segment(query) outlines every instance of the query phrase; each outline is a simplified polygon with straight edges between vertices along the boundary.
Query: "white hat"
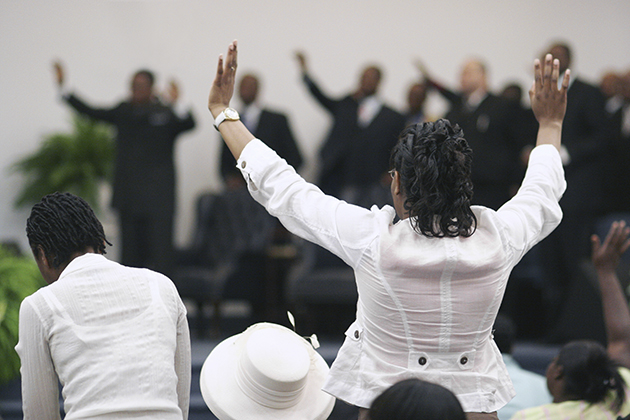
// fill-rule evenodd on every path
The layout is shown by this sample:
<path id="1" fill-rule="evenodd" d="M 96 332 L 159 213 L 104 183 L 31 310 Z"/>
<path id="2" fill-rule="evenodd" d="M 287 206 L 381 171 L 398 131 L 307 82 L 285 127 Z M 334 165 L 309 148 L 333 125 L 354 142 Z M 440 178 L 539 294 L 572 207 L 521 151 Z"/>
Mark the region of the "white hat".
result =
<path id="1" fill-rule="evenodd" d="M 321 390 L 329 368 L 324 359 L 313 348 L 311 344 L 288 328 L 276 324 L 260 323 L 250 327 L 244 332 L 226 339 L 214 348 L 203 364 L 200 376 L 200 385 L 203 398 L 210 410 L 221 420 L 263 420 L 270 419 L 313 420 L 326 419 L 333 409 L 335 398 Z"/>

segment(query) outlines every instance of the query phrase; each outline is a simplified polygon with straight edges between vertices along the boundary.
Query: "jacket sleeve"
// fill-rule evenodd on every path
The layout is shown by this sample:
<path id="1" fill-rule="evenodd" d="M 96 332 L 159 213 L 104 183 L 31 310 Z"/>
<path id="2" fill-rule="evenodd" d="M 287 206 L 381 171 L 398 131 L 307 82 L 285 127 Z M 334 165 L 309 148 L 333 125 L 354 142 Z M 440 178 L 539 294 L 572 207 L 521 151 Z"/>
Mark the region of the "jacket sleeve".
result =
<path id="1" fill-rule="evenodd" d="M 175 136 L 183 132 L 190 130 L 194 128 L 196 124 L 192 111 L 188 111 L 185 115 L 181 116 L 177 115 L 177 113 L 173 112 L 173 129 Z"/>
<path id="2" fill-rule="evenodd" d="M 303 75 L 303 80 L 313 97 L 326 109 L 331 113 L 333 113 L 339 101 L 335 100 L 324 94 L 316 83 L 306 74 Z"/>
<path id="3" fill-rule="evenodd" d="M 89 105 L 79 98 L 73 94 L 68 95 L 62 98 L 74 109 L 81 114 L 94 119 L 103 121 L 111 123 L 114 123 L 116 115 L 116 111 L 117 107 L 111 108 L 96 108 Z"/>

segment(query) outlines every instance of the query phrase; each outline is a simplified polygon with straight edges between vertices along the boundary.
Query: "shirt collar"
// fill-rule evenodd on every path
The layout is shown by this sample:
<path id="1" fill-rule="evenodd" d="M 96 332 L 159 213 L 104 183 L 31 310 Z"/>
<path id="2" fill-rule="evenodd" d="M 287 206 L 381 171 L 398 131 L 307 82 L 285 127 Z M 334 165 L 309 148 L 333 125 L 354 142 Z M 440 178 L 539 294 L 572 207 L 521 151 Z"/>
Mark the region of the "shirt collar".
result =
<path id="1" fill-rule="evenodd" d="M 91 267 L 95 265 L 100 265 L 107 261 L 109 261 L 101 254 L 91 253 L 87 253 L 73 259 L 65 268 L 60 275 L 58 281 L 62 280 L 65 277 L 73 273 L 81 270 L 87 267 Z"/>

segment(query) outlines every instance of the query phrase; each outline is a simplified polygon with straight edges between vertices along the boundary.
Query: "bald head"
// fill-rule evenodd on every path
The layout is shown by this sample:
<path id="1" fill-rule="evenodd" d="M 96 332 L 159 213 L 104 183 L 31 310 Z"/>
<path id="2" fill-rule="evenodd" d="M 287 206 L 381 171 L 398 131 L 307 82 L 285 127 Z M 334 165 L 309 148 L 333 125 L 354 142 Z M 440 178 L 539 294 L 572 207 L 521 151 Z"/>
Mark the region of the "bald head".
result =
<path id="1" fill-rule="evenodd" d="M 484 63 L 476 59 L 472 59 L 465 62 L 462 68 L 460 83 L 462 93 L 467 96 L 480 89 L 487 90 L 486 68 Z"/>

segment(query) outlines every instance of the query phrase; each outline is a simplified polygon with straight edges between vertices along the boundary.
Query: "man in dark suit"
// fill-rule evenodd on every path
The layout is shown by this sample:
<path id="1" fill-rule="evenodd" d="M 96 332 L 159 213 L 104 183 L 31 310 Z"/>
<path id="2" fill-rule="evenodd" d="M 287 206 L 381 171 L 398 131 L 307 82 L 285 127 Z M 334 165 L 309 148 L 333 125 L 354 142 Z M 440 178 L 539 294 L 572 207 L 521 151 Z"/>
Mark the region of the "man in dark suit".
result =
<path id="1" fill-rule="evenodd" d="M 450 108 L 445 117 L 462 128 L 466 139 L 474 152 L 474 161 L 472 171 L 472 180 L 475 191 L 472 202 L 481 205 L 496 209 L 509 200 L 512 194 L 513 186 L 520 184 L 522 177 L 521 165 L 519 160 L 521 151 L 525 145 L 525 140 L 522 136 L 517 104 L 488 92 L 486 67 L 480 60 L 472 59 L 464 63 L 461 75 L 460 92 L 456 93 L 445 88 L 425 74 L 425 78 L 430 86 L 436 89 L 450 104 Z"/>
<path id="2" fill-rule="evenodd" d="M 407 103 L 408 107 L 405 116 L 406 120 L 405 125 L 407 126 L 428 121 L 428 119 L 424 109 L 427 95 L 427 91 L 428 87 L 426 82 L 415 82 L 409 88 L 407 94 Z"/>
<path id="3" fill-rule="evenodd" d="M 373 66 L 365 68 L 361 76 L 358 89 L 354 92 L 339 99 L 333 99 L 324 94 L 309 75 L 304 54 L 299 52 L 297 56 L 304 82 L 315 99 L 331 114 L 333 121 L 329 134 L 320 150 L 320 170 L 317 184 L 324 192 L 356 203 L 358 198 L 373 187 L 379 188 L 383 175 L 389 170 L 389 160 L 390 152 L 405 124 L 404 116 L 383 103 L 376 95 L 381 78 L 381 70 Z"/>
<path id="4" fill-rule="evenodd" d="M 150 268 L 169 276 L 173 261 L 173 222 L 175 207 L 175 169 L 173 161 L 173 152 L 175 141 L 180 133 L 194 128 L 195 122 L 190 110 L 181 117 L 172 109 L 179 95 L 178 85 L 171 81 L 168 103 L 163 103 L 154 92 L 154 74 L 146 69 L 135 73 L 132 79 L 130 98 L 111 108 L 98 108 L 90 106 L 74 95 L 63 91 L 64 69 L 59 61 L 55 65 L 57 83 L 62 92 L 62 98 L 78 112 L 92 118 L 110 123 L 117 128 L 115 166 L 112 205 L 118 212 L 121 241 L 121 263 L 128 266 Z"/>
<path id="5" fill-rule="evenodd" d="M 244 108 L 240 110 L 240 118 L 252 134 L 264 142 L 274 150 L 291 165 L 298 170 L 302 164 L 303 160 L 289 125 L 286 115 L 263 108 L 255 101 L 258 97 L 260 82 L 254 74 L 247 74 L 240 80 L 239 95 Z M 236 188 L 240 185 L 244 185 L 241 173 L 235 166 L 236 161 L 224 142 L 221 154 L 221 174 L 228 188 Z"/>
<path id="6" fill-rule="evenodd" d="M 561 155 L 564 165 L 567 188 L 560 202 L 563 212 L 563 220 L 556 230 L 541 243 L 541 257 L 550 312 L 548 337 L 550 341 L 563 342 L 578 338 L 588 338 L 588 303 L 598 302 L 595 290 L 588 296 L 584 294 L 588 286 L 580 283 L 584 276 L 580 269 L 580 262 L 588 260 L 590 253 L 590 237 L 594 232 L 594 220 L 604 212 L 605 195 L 604 188 L 605 182 L 606 152 L 608 148 L 610 132 L 607 126 L 604 96 L 597 87 L 583 81 L 573 73 L 567 96 L 567 107 L 562 132 L 563 141 Z M 561 75 L 571 64 L 571 50 L 565 43 L 557 43 L 550 46 L 547 52 L 559 59 Z M 577 320 L 576 316 L 584 316 L 584 320 Z"/>
<path id="7" fill-rule="evenodd" d="M 611 140 L 609 144 L 609 150 L 607 170 L 608 181 L 605 188 L 608 198 L 608 212 L 615 213 L 630 213 L 630 92 L 630 71 L 623 75 L 619 76 L 619 106 L 615 108 L 609 116 L 609 123 L 611 130 Z"/>

